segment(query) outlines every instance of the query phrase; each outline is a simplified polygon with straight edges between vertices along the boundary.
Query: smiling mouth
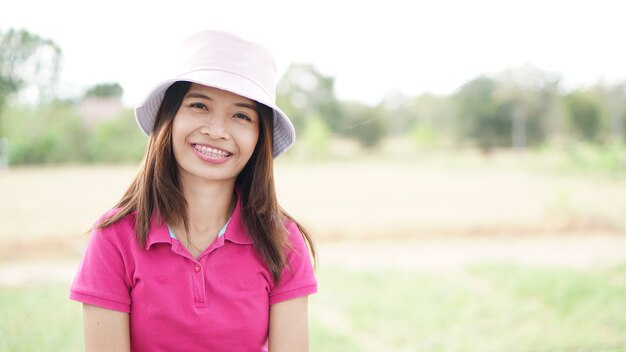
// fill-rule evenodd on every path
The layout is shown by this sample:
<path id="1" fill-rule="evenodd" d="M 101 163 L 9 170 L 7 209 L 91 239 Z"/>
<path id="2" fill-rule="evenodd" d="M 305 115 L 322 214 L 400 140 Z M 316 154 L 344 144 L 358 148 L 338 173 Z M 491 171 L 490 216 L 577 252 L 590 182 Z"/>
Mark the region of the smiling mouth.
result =
<path id="1" fill-rule="evenodd" d="M 192 144 L 193 148 L 205 156 L 211 158 L 218 159 L 222 158 L 226 158 L 232 155 L 232 153 L 217 149 L 197 144 Z"/>

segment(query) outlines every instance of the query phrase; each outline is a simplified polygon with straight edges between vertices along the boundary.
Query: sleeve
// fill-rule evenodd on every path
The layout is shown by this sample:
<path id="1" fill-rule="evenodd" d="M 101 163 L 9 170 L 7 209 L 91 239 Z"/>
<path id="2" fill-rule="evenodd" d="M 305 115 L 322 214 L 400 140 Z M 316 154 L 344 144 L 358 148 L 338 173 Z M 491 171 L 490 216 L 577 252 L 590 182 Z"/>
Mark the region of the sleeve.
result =
<path id="1" fill-rule="evenodd" d="M 95 228 L 92 232 L 85 252 L 70 290 L 70 299 L 108 309 L 124 312 L 130 312 L 130 285 L 127 279 L 125 262 L 122 248 L 107 236 L 106 232 L 116 225 L 112 224 L 109 228 L 103 229 Z"/>
<path id="2" fill-rule="evenodd" d="M 278 284 L 273 287 L 270 292 L 270 305 L 291 299 L 312 294 L 317 292 L 317 281 L 315 277 L 313 267 L 307 246 L 306 245 L 303 236 L 295 223 L 290 221 L 287 225 L 291 247 L 288 249 L 287 258 L 287 264 L 283 270 Z"/>

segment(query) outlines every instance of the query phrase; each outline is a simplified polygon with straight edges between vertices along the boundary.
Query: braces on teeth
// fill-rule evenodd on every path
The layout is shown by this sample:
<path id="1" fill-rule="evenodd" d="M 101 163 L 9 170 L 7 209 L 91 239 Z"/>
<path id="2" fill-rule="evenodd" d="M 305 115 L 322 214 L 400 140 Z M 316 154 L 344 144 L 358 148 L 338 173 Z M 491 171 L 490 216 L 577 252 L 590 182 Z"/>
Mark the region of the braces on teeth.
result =
<path id="1" fill-rule="evenodd" d="M 202 153 L 204 155 L 211 157 L 221 157 L 223 158 L 229 156 L 229 153 L 219 150 L 207 147 L 206 146 L 194 145 L 195 149 Z"/>

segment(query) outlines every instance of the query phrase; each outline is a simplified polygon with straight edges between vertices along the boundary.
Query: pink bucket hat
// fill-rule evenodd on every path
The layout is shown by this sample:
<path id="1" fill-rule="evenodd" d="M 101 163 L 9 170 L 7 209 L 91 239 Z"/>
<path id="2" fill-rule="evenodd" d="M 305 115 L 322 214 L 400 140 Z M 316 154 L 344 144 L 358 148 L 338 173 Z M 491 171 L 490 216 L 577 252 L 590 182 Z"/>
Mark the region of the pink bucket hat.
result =
<path id="1" fill-rule="evenodd" d="M 192 35 L 185 40 L 183 46 L 183 61 L 177 75 L 158 84 L 147 96 L 144 100 L 135 107 L 135 116 L 138 124 L 145 134 L 149 135 L 155 123 L 156 115 L 166 91 L 169 86 L 178 81 L 186 81 L 225 90 L 264 104 L 274 110 L 273 123 L 273 158 L 277 157 L 288 149 L 295 141 L 295 130 L 287 115 L 279 109 L 275 102 L 276 68 L 272 55 L 266 48 L 258 44 L 246 41 L 230 33 L 212 30 L 200 32 Z"/>

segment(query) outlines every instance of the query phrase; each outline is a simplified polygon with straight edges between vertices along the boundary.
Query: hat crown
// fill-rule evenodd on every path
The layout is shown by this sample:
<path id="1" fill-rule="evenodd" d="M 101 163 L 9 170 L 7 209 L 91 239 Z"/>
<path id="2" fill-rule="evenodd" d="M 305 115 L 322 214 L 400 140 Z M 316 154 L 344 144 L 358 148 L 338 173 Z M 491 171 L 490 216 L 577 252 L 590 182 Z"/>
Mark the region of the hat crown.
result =
<path id="1" fill-rule="evenodd" d="M 223 71 L 238 75 L 252 82 L 265 92 L 269 101 L 275 102 L 275 91 L 276 69 L 275 62 L 269 50 L 258 44 L 244 40 L 230 33 L 218 31 L 201 31 L 184 40 L 182 53 L 183 55 L 180 76 L 191 72 L 201 70 L 216 70 Z"/>

